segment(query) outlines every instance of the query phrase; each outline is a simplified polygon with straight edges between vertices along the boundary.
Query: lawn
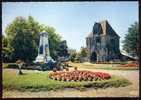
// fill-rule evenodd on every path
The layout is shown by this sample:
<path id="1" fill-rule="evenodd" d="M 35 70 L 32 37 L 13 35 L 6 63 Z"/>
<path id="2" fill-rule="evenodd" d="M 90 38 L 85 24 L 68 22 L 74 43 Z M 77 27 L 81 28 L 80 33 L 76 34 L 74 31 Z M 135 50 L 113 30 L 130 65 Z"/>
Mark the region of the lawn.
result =
<path id="1" fill-rule="evenodd" d="M 112 70 L 139 70 L 139 67 L 120 67 L 120 64 L 94 64 L 86 62 L 87 63 L 75 63 L 69 62 L 69 64 L 70 66 L 75 67 L 87 69 L 99 69 Z"/>
<path id="2" fill-rule="evenodd" d="M 132 84 L 128 80 L 122 77 L 116 76 L 112 76 L 112 78 L 107 80 L 97 81 L 91 81 L 71 82 L 67 82 L 52 80 L 48 78 L 49 71 L 42 72 L 38 71 L 40 72 L 26 71 L 24 69 L 24 75 L 19 75 L 15 72 L 17 71 L 10 71 L 6 69 L 4 69 L 3 72 L 3 88 L 9 90 L 13 90 L 11 89 L 23 91 L 27 90 L 35 92 L 38 91 L 45 91 L 61 89 L 68 88 L 74 88 L 78 89 L 83 90 L 86 88 L 91 88 L 89 87 L 98 88 L 116 87 L 122 87 Z"/>

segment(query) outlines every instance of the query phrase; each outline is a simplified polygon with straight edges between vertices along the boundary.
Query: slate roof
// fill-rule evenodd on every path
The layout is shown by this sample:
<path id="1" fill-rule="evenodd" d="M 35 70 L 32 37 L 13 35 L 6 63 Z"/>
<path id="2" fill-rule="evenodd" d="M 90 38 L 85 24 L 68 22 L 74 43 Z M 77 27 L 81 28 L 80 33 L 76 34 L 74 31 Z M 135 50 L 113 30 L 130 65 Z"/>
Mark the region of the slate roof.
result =
<path id="1" fill-rule="evenodd" d="M 113 29 L 110 25 L 107 20 L 105 20 L 98 23 L 101 25 L 102 30 L 102 34 L 105 35 L 108 33 L 109 32 L 107 32 L 109 28 L 114 32 L 111 33 L 115 33 L 113 34 L 119 37 L 120 37 Z M 86 37 L 92 37 L 94 33 L 92 32 Z"/>
<path id="2" fill-rule="evenodd" d="M 109 21 L 105 20 L 100 22 L 102 28 L 103 34 L 107 35 L 105 34 L 109 33 L 107 32 L 108 30 L 107 29 L 108 27 L 112 29 L 113 33 L 119 37 L 120 37 L 114 30 L 108 22 Z"/>

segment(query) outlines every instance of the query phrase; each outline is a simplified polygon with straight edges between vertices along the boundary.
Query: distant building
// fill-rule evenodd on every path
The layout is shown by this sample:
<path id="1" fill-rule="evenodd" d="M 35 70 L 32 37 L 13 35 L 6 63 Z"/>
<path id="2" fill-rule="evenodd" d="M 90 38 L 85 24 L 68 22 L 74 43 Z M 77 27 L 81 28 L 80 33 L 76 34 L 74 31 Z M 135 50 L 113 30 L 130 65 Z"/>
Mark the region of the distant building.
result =
<path id="1" fill-rule="evenodd" d="M 130 58 L 125 56 L 120 53 L 119 44 L 120 38 L 119 36 L 113 29 L 109 24 L 108 21 L 104 20 L 106 21 L 104 21 L 97 23 L 94 24 L 92 32 L 86 37 L 86 42 L 87 48 L 89 52 L 89 57 L 88 57 L 90 61 L 95 62 L 103 61 L 101 62 L 109 61 L 114 61 L 127 60 L 127 58 L 131 59 Z"/>

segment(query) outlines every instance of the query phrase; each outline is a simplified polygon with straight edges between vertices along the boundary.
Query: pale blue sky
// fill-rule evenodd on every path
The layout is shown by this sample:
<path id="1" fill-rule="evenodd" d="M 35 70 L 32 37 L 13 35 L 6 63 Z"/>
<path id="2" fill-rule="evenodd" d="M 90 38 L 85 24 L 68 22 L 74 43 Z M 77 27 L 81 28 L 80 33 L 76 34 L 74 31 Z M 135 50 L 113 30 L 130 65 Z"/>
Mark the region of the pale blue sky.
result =
<path id="1" fill-rule="evenodd" d="M 127 33 L 128 27 L 136 21 L 138 21 L 138 2 L 37 2 L 39 3 L 31 2 L 25 3 L 19 2 L 7 3 L 9 2 L 5 3 L 2 3 L 2 29 L 3 35 L 5 29 L 7 25 L 13 21 L 17 16 L 23 16 L 27 18 L 27 16 L 31 15 L 37 21 L 42 24 L 48 25 L 53 27 L 55 28 L 57 33 L 61 35 L 63 39 L 67 40 L 68 47 L 74 49 L 79 50 L 81 46 L 86 46 L 86 43 L 85 38 L 92 30 L 92 28 L 94 24 L 94 22 L 100 22 L 98 21 L 108 20 L 109 23 L 121 38 L 121 42 L 123 40 L 126 33 Z"/>

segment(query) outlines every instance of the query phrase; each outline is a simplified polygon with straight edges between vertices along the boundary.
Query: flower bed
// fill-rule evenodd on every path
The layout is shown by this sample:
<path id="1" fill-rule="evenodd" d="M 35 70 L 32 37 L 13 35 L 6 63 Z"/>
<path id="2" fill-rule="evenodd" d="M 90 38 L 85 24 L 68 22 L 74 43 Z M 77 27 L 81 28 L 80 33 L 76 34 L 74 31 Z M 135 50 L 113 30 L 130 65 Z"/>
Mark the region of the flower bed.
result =
<path id="1" fill-rule="evenodd" d="M 74 71 L 66 71 L 68 72 L 63 71 L 57 72 L 53 72 L 49 74 L 49 78 L 54 79 L 52 80 L 67 81 L 83 81 L 81 80 L 86 81 L 94 81 L 101 80 L 110 79 L 111 77 L 108 73 L 98 72 L 84 71 L 76 70 Z"/>
<path id="2" fill-rule="evenodd" d="M 139 64 L 133 63 L 128 63 L 130 64 L 125 64 L 119 66 L 121 67 L 139 67 Z"/>

